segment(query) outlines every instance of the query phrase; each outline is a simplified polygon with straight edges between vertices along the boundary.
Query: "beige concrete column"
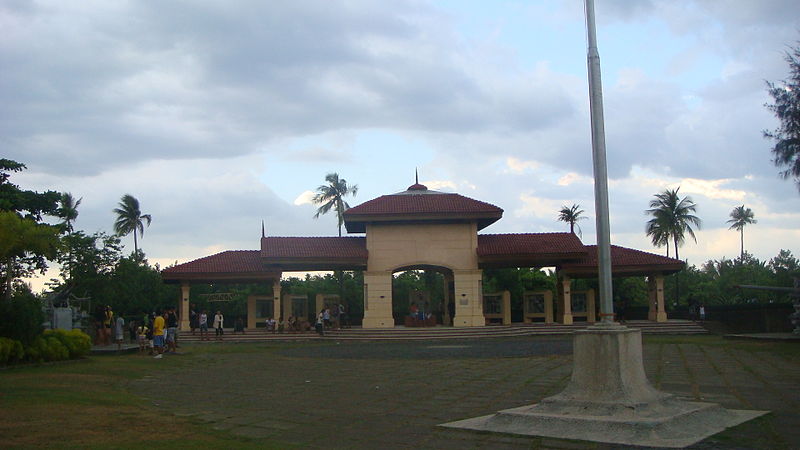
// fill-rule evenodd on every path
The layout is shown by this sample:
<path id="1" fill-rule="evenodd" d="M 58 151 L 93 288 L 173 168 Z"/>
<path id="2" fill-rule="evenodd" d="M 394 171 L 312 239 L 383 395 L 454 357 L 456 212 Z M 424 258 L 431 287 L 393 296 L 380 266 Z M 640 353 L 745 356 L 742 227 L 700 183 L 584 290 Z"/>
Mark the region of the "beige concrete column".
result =
<path id="1" fill-rule="evenodd" d="M 557 281 L 559 289 L 559 319 L 562 324 L 568 325 L 573 323 L 573 319 L 571 309 L 571 279 L 567 276 L 563 276 Z"/>
<path id="2" fill-rule="evenodd" d="M 394 328 L 394 319 L 392 313 L 392 273 L 387 271 L 368 271 L 364 273 L 364 316 L 362 324 L 362 328 Z"/>
<path id="3" fill-rule="evenodd" d="M 544 310 L 545 316 L 545 324 L 550 324 L 554 323 L 553 304 L 553 296 L 552 291 L 549 290 L 544 292 L 545 303 L 544 307 L 545 311 Z"/>
<path id="4" fill-rule="evenodd" d="M 181 331 L 189 331 L 190 329 L 189 311 L 190 285 L 188 282 L 183 282 L 181 285 L 181 297 L 179 307 L 179 314 L 180 318 L 179 329 Z"/>
<path id="5" fill-rule="evenodd" d="M 587 322 L 592 323 L 596 322 L 596 312 L 595 297 L 595 293 L 594 289 L 590 289 L 586 291 L 587 316 Z"/>
<path id="6" fill-rule="evenodd" d="M 290 293 L 286 293 L 281 296 L 282 310 L 283 317 L 288 318 L 292 313 L 292 301 Z"/>
<path id="7" fill-rule="evenodd" d="M 456 314 L 454 320 L 454 326 L 462 327 L 485 326 L 485 318 L 483 314 L 482 303 L 482 270 L 460 270 L 454 271 L 456 310 Z"/>
<path id="8" fill-rule="evenodd" d="M 667 322 L 667 315 L 664 306 L 664 279 L 663 275 L 652 275 L 648 277 L 648 295 L 649 305 L 648 320 L 659 322 Z"/>
<path id="9" fill-rule="evenodd" d="M 289 316 L 283 316 L 282 308 L 281 295 L 281 290 L 280 277 L 279 279 L 274 280 L 272 288 L 273 312 L 276 317 L 273 318 L 277 321 L 282 318 L 286 318 Z"/>
<path id="10" fill-rule="evenodd" d="M 511 292 L 507 290 L 502 292 L 503 324 L 506 325 L 511 325 Z"/>
<path id="11" fill-rule="evenodd" d="M 256 329 L 256 295 L 248 295 L 247 300 L 247 329 Z"/>
<path id="12" fill-rule="evenodd" d="M 315 307 L 314 311 L 315 315 L 317 314 L 324 308 L 325 298 L 324 294 L 318 293 L 317 293 L 315 297 Z"/>

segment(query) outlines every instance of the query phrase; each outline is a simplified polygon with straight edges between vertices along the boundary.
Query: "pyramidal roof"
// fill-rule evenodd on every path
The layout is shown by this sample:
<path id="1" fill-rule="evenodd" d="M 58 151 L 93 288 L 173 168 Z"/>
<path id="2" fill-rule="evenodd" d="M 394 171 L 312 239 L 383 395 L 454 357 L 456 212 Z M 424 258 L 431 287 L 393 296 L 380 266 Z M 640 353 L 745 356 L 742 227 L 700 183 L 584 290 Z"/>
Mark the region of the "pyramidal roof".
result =
<path id="1" fill-rule="evenodd" d="M 394 223 L 411 222 L 417 223 L 426 222 L 442 223 L 477 222 L 479 230 L 493 223 L 501 218 L 503 213 L 502 209 L 494 205 L 457 194 L 440 192 L 431 190 L 417 181 L 404 191 L 393 194 L 381 196 L 363 203 L 344 212 L 345 226 L 349 232 L 365 232 L 367 223 L 386 222 Z"/>

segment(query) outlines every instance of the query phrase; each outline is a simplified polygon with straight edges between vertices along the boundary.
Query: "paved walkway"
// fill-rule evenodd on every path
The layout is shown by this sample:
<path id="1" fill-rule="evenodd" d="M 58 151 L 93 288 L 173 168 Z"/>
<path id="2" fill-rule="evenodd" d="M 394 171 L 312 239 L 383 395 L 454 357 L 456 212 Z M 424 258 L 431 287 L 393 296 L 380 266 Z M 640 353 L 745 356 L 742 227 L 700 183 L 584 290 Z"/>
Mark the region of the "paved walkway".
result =
<path id="1" fill-rule="evenodd" d="M 434 448 L 438 449 L 507 448 L 621 448 L 616 446 L 543 438 L 522 437 L 438 428 L 437 424 L 487 414 L 507 408 L 530 404 L 561 390 L 571 374 L 571 339 L 560 337 L 531 337 L 470 341 L 452 341 L 389 343 L 317 342 L 298 344 L 225 344 L 231 352 L 186 345 L 183 356 L 164 357 L 162 375 L 133 382 L 134 390 L 152 399 L 154 403 L 180 415 L 191 416 L 208 423 L 209 430 L 228 430 L 238 435 L 307 448 Z M 646 375 L 660 389 L 692 399 L 717 402 L 728 408 L 773 410 L 773 414 L 742 425 L 698 444 L 694 448 L 796 448 L 800 440 L 800 356 L 800 346 L 776 351 L 762 344 L 743 343 L 712 337 L 647 338 L 644 348 Z"/>

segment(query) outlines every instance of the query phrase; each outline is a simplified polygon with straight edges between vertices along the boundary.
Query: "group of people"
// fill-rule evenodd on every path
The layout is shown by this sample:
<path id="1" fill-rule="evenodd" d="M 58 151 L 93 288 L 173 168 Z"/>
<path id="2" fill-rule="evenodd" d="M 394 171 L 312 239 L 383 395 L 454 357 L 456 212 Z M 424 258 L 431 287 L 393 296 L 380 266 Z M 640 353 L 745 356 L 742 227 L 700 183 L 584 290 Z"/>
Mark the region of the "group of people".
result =
<path id="1" fill-rule="evenodd" d="M 314 329 L 323 336 L 326 329 L 340 329 L 345 327 L 349 327 L 350 323 L 345 307 L 341 304 L 336 304 L 332 306 L 327 305 L 317 314 L 314 323 Z M 311 323 L 304 318 L 291 315 L 284 320 L 281 316 L 278 320 L 272 317 L 268 317 L 265 321 L 265 328 L 267 332 L 276 333 L 280 332 L 293 333 L 311 331 Z"/>
<path id="2" fill-rule="evenodd" d="M 201 340 L 210 340 L 208 323 L 209 317 L 206 310 L 203 310 L 199 313 L 197 312 L 196 305 L 192 304 L 190 311 L 190 329 L 193 336 L 198 328 L 199 329 L 201 338 Z M 217 310 L 213 320 L 213 327 L 215 331 L 215 340 L 222 340 L 224 333 L 224 316 L 220 310 Z M 243 326 L 241 331 L 244 333 Z"/>
<path id="3" fill-rule="evenodd" d="M 98 306 L 95 312 L 95 326 L 96 332 L 94 344 L 100 346 L 102 345 L 107 346 L 112 344 L 112 331 L 114 337 L 113 342 L 116 343 L 119 351 L 124 341 L 125 325 L 125 321 L 122 315 L 115 315 L 112 307 L 107 305 L 106 307 Z"/>

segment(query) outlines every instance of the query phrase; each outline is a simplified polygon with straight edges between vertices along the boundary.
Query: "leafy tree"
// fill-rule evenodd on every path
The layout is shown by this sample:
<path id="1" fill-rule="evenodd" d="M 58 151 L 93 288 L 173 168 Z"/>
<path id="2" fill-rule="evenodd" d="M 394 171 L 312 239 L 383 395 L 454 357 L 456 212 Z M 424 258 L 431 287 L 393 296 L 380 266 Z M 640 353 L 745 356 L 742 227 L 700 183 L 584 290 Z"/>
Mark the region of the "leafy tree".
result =
<path id="1" fill-rule="evenodd" d="M 766 81 L 768 92 L 773 99 L 775 103 L 764 105 L 780 120 L 780 126 L 773 131 L 765 130 L 762 132 L 766 138 L 775 142 L 771 150 L 773 157 L 773 162 L 777 167 L 785 169 L 779 173 L 784 178 L 793 178 L 799 190 L 800 188 L 800 45 L 786 52 L 785 59 L 789 66 L 790 74 L 788 79 L 782 81 L 778 84 Z"/>
<path id="2" fill-rule="evenodd" d="M 789 287 L 793 286 L 793 281 L 794 277 L 800 277 L 800 262 L 797 258 L 793 256 L 791 251 L 787 250 L 781 249 L 778 255 L 770 260 L 768 264 L 769 268 L 775 276 L 777 286 Z"/>
<path id="3" fill-rule="evenodd" d="M 105 304 L 109 304 L 110 290 L 109 285 L 121 256 L 120 238 L 115 235 L 109 235 L 103 232 L 98 232 L 87 236 L 82 230 L 65 236 L 62 240 L 63 244 L 63 250 L 58 256 L 57 261 L 61 267 L 60 275 L 63 281 L 57 281 L 49 285 L 56 290 L 68 288 L 78 297 L 90 297 L 95 301 Z"/>
<path id="4" fill-rule="evenodd" d="M 341 229 L 344 222 L 343 213 L 351 206 L 343 199 L 348 195 L 356 195 L 358 189 L 358 185 L 348 186 L 345 179 L 340 179 L 337 173 L 328 173 L 325 178 L 327 183 L 319 186 L 316 193 L 312 199 L 312 202 L 317 205 L 321 205 L 313 218 L 317 218 L 333 209 L 337 212 L 339 236 L 342 236 Z"/>
<path id="5" fill-rule="evenodd" d="M 575 223 L 580 220 L 586 219 L 586 216 L 581 216 L 584 212 L 584 210 L 580 209 L 580 205 L 574 204 L 569 207 L 564 204 L 559 212 L 558 220 L 569 224 L 571 233 L 575 234 L 575 227 L 577 227 L 579 235 L 582 235 L 580 227 Z"/>
<path id="6" fill-rule="evenodd" d="M 83 198 L 75 200 L 71 193 L 65 193 L 60 194 L 58 209 L 56 211 L 56 215 L 63 220 L 63 226 L 67 232 L 73 232 L 73 227 L 72 223 L 78 218 L 78 211 L 77 209 Z"/>
<path id="7" fill-rule="evenodd" d="M 48 191 L 41 193 L 28 190 L 24 190 L 9 181 L 11 174 L 20 172 L 27 168 L 24 164 L 8 159 L 0 159 L 0 211 L 12 211 L 23 217 L 30 218 L 37 222 L 41 221 L 43 215 L 48 215 L 55 216 L 60 196 L 58 192 L 52 191 Z"/>
<path id="8" fill-rule="evenodd" d="M 734 208 L 730 214 L 731 219 L 726 222 L 732 225 L 728 228 L 740 231 L 741 246 L 740 253 L 740 257 L 744 259 L 744 248 L 743 231 L 745 226 L 749 224 L 754 224 L 758 222 L 754 218 L 754 213 L 750 208 L 746 208 L 742 205 Z"/>
<path id="9" fill-rule="evenodd" d="M 57 254 L 58 242 L 58 233 L 55 227 L 39 223 L 29 218 L 23 218 L 14 212 L 6 211 L 0 211 L 0 259 L 4 273 L 4 295 L 6 299 L 11 298 L 13 282 L 16 278 L 30 274 L 37 269 L 43 273 L 46 268 L 44 258 L 53 259 Z"/>
<path id="10" fill-rule="evenodd" d="M 666 247 L 666 256 L 669 257 L 670 251 L 670 233 L 668 227 L 667 215 L 658 210 L 654 215 L 654 218 L 650 220 L 646 223 L 646 235 L 650 236 L 653 245 L 658 248 L 663 246 Z"/>
<path id="11" fill-rule="evenodd" d="M 126 236 L 132 232 L 134 236 L 134 241 L 135 253 L 139 253 L 138 245 L 137 232 L 143 236 L 144 230 L 144 221 L 149 228 L 151 221 L 151 216 L 148 214 L 142 214 L 139 202 L 136 198 L 129 194 L 125 194 L 121 199 L 119 206 L 112 211 L 117 214 L 117 218 L 114 224 L 114 229 L 117 234 L 121 236 Z"/>
<path id="12" fill-rule="evenodd" d="M 684 243 L 687 232 L 696 243 L 696 238 L 692 226 L 700 228 L 702 222 L 700 218 L 694 215 L 697 206 L 688 195 L 682 199 L 679 195 L 679 187 L 673 190 L 667 189 L 655 195 L 655 199 L 651 201 L 649 205 L 651 209 L 647 210 L 646 214 L 653 216 L 646 228 L 648 234 L 656 244 L 655 231 L 663 235 L 668 235 L 674 244 L 675 252 L 675 258 L 679 259 L 678 247 Z"/>

